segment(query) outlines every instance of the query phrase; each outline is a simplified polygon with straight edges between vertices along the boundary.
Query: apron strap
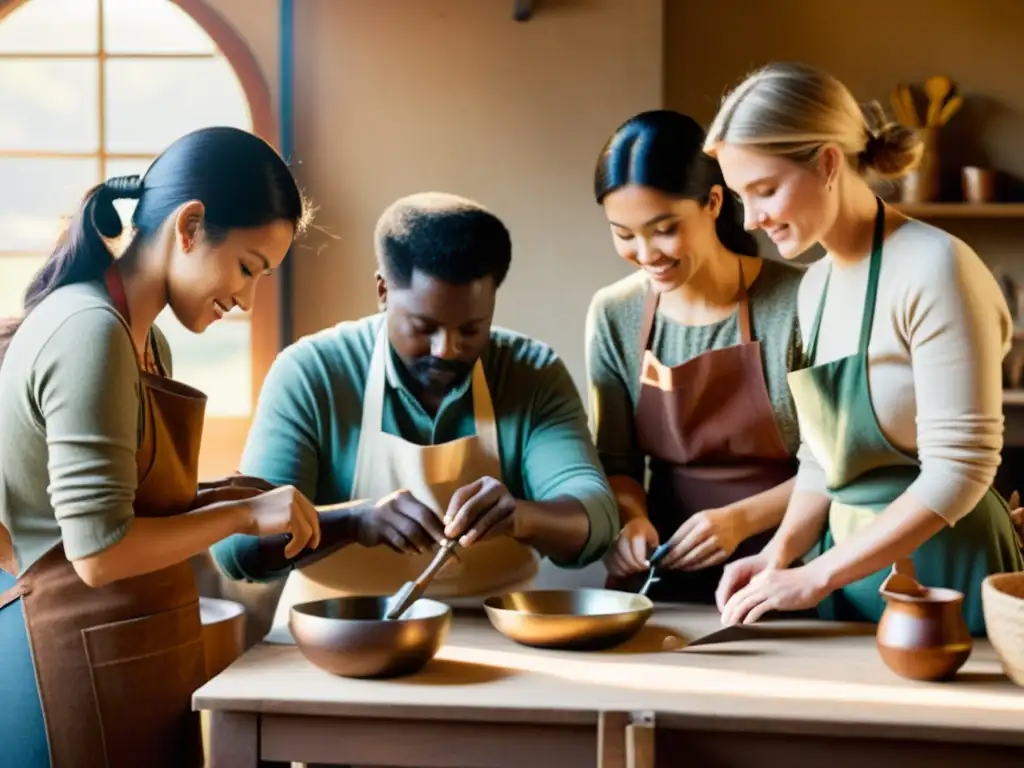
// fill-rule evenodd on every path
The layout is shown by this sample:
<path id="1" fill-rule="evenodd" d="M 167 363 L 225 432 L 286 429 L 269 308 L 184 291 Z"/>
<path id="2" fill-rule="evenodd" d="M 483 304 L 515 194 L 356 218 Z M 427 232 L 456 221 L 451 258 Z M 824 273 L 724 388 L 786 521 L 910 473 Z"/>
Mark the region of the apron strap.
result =
<path id="1" fill-rule="evenodd" d="M 867 353 L 874 318 L 878 285 L 879 280 L 884 237 L 885 215 L 884 205 L 880 198 L 876 197 L 877 209 L 869 267 L 869 271 L 859 345 L 859 352 L 863 354 Z"/>
<path id="2" fill-rule="evenodd" d="M 8 605 L 14 602 L 28 592 L 28 587 L 22 583 L 17 583 L 0 594 L 0 609 L 4 608 Z"/>
<path id="3" fill-rule="evenodd" d="M 119 273 L 116 268 L 116 264 L 112 263 L 104 272 L 104 283 L 116 310 L 121 316 L 130 332 L 131 320 L 124 285 Z M 156 346 L 155 334 L 151 331 L 147 340 L 147 348 L 143 354 L 144 359 L 139 363 L 143 371 L 154 371 L 163 377 L 167 377 L 166 370 L 159 356 Z"/>
<path id="4" fill-rule="evenodd" d="M 867 352 L 873 322 L 880 271 L 884 237 L 885 212 L 882 200 L 876 197 L 877 207 L 869 267 L 869 273 L 858 350 L 861 354 Z M 805 357 L 805 365 L 810 366 L 814 364 L 822 319 L 831 276 L 831 265 L 829 265 L 811 332 Z"/>
<path id="5" fill-rule="evenodd" d="M 740 341 L 743 344 L 749 344 L 753 339 L 751 325 L 750 313 L 748 295 L 743 272 L 742 260 L 738 258 L 738 263 L 739 281 L 737 293 L 737 313 Z"/>
<path id="6" fill-rule="evenodd" d="M 487 454 L 494 458 L 500 465 L 500 454 L 497 425 L 493 405 L 482 362 L 478 359 L 473 368 L 471 392 L 473 404 L 476 435 L 479 443 Z"/>
<path id="7" fill-rule="evenodd" d="M 656 312 L 659 303 L 660 295 L 649 286 L 644 301 L 640 331 L 639 336 L 639 349 L 641 360 L 643 359 L 644 353 L 649 347 L 651 340 Z"/>
<path id="8" fill-rule="evenodd" d="M 804 360 L 805 367 L 813 366 L 815 362 L 816 352 L 824 309 L 828 292 L 831 275 L 831 263 L 825 277 L 824 283 L 810 334 Z"/>
<path id="9" fill-rule="evenodd" d="M 383 411 L 386 376 L 386 361 L 385 356 L 388 350 L 385 322 L 378 332 L 363 393 L 362 413 L 360 435 L 360 441 L 366 434 L 375 435 L 383 432 Z"/>

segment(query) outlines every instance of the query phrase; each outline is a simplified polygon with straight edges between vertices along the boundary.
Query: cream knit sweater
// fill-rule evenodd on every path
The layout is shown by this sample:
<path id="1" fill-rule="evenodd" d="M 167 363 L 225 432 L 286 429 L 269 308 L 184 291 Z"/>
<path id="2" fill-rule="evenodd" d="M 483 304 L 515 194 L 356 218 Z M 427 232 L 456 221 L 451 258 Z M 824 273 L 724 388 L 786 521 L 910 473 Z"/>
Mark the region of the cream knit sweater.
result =
<path id="1" fill-rule="evenodd" d="M 969 246 L 944 231 L 912 219 L 891 234 L 884 245 L 875 313 L 869 348 L 869 377 L 873 407 L 883 432 L 894 445 L 919 457 L 922 472 L 908 490 L 917 500 L 952 524 L 971 511 L 991 484 L 1000 461 L 1003 437 L 1001 362 L 1012 340 L 1012 319 L 994 275 Z M 840 269 L 827 255 L 808 270 L 799 289 L 799 321 L 806 348 L 830 264 L 831 275 L 814 364 L 821 364 L 856 352 L 868 278 L 869 258 Z M 798 488 L 827 493 L 825 472 L 805 441 L 799 452 Z"/>

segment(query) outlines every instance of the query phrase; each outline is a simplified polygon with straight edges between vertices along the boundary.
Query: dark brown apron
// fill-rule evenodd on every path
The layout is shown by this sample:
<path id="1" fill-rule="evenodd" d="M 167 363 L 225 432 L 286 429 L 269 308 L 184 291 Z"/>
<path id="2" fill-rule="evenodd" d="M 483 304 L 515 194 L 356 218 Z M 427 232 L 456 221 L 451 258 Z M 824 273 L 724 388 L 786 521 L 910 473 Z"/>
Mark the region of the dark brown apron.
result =
<path id="1" fill-rule="evenodd" d="M 21 598 L 54 768 L 197 768 L 203 764 L 199 714 L 191 709 L 191 694 L 206 681 L 203 643 L 195 579 L 188 562 L 98 588 L 87 587 L 66 558 L 63 545 L 58 544 L 20 575 L 16 584 L 0 596 L 0 607 Z M 137 453 L 138 483 L 133 509 L 138 517 L 165 517 L 187 512 L 196 495 L 199 451 L 206 401 L 204 393 L 165 377 L 157 361 L 154 372 L 140 369 L 141 439 Z M 107 271 L 107 287 L 121 316 L 129 320 L 123 287 L 115 271 Z"/>
<path id="2" fill-rule="evenodd" d="M 648 514 L 662 542 L 667 541 L 685 521 L 698 512 L 727 505 L 767 490 L 790 479 L 796 473 L 797 461 L 788 451 L 779 428 L 766 385 L 760 343 L 752 338 L 748 297 L 741 269 L 737 305 L 740 344 L 708 351 L 674 368 L 662 365 L 649 349 L 660 295 L 649 290 L 645 299 L 640 337 L 641 363 L 641 388 L 634 420 L 638 445 L 650 460 L 650 477 L 647 495 Z M 647 594 L 654 600 L 711 604 L 724 568 L 724 564 L 695 571 L 665 571 Z M 743 541 L 728 561 L 759 552 L 774 533 L 772 529 Z M 621 580 L 609 580 L 608 587 L 624 586 Z"/>

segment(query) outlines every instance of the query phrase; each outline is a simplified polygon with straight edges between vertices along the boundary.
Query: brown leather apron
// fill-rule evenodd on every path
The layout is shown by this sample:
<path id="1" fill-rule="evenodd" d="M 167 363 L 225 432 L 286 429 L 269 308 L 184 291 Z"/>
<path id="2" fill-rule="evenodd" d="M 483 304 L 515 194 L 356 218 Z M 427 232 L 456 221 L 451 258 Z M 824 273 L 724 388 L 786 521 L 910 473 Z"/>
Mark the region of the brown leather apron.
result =
<path id="1" fill-rule="evenodd" d="M 66 558 L 63 545 L 59 543 L 18 577 L 17 583 L 0 597 L 0 607 L 21 598 L 54 768 L 197 768 L 203 764 L 199 714 L 191 712 L 191 694 L 206 681 L 204 652 L 195 579 L 188 562 L 98 588 L 87 587 Z M 205 394 L 166 377 L 160 374 L 140 369 L 140 445 L 137 452 L 138 484 L 133 508 L 138 517 L 160 517 L 186 513 L 197 493 L 198 458 L 206 401 Z M 128 320 L 123 288 L 115 270 L 107 271 L 107 287 L 121 316 Z"/>
<path id="2" fill-rule="evenodd" d="M 785 445 L 767 389 L 760 343 L 752 338 L 748 297 L 741 268 L 737 304 L 740 344 L 726 348 L 710 350 L 676 367 L 664 366 L 649 349 L 660 295 L 650 290 L 646 295 L 640 336 L 641 362 L 641 388 L 635 415 L 635 428 L 639 447 L 650 458 L 650 476 L 647 494 L 648 515 L 662 542 L 667 541 L 686 520 L 696 513 L 734 503 L 783 483 L 794 475 L 798 464 Z M 691 572 L 665 571 L 647 594 L 654 600 L 711 604 L 725 564 Z M 729 561 L 759 552 L 775 531 L 770 530 L 743 541 Z"/>

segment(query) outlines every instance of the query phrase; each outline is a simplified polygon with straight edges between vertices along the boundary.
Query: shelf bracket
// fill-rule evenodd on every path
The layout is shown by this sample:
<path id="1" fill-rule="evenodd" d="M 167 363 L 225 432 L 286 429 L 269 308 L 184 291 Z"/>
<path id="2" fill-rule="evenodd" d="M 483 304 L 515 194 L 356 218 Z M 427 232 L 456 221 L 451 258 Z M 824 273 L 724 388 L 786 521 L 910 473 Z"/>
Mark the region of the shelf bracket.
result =
<path id="1" fill-rule="evenodd" d="M 534 0 L 514 0 L 514 19 L 519 22 L 523 22 L 527 21 L 532 17 L 534 10 Z"/>

